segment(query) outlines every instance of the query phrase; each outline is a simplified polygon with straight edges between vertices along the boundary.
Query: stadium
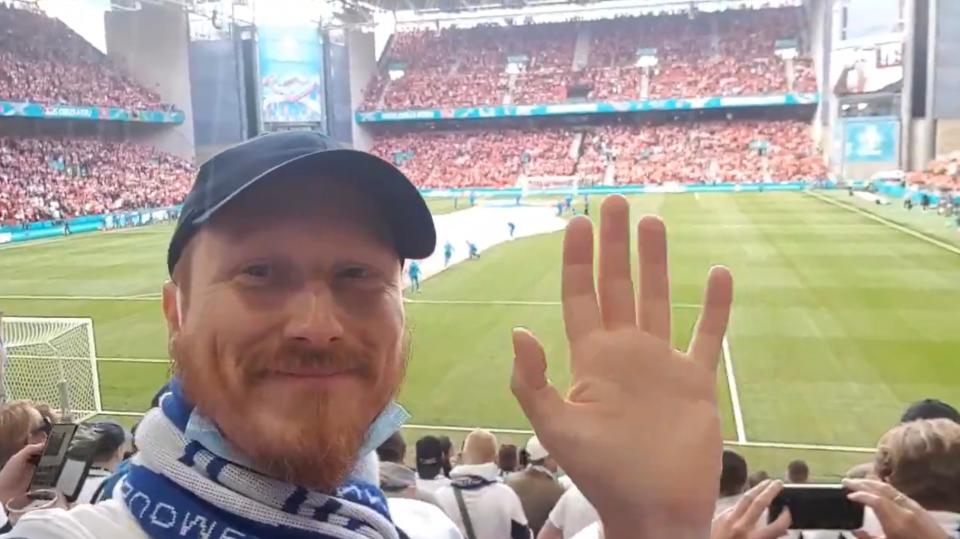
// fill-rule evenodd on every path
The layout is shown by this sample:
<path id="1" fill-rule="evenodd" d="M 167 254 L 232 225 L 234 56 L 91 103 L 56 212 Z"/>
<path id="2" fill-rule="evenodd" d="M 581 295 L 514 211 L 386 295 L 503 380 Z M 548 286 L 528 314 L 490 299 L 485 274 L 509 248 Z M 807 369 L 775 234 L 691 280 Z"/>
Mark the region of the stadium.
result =
<path id="1" fill-rule="evenodd" d="M 598 223 L 606 196 L 624 195 L 634 229 L 645 214 L 660 217 L 668 230 L 672 344 L 683 351 L 694 340 L 709 268 L 726 265 L 734 277 L 733 307 L 720 351 L 716 390 L 724 447 L 744 457 L 750 468 L 779 478 L 793 461 L 806 462 L 813 482 L 838 483 L 852 467 L 873 461 L 878 443 L 912 404 L 927 398 L 960 405 L 960 79 L 952 52 L 960 47 L 960 3 L 949 0 L 121 0 L 18 0 L 0 3 L 0 336 L 7 355 L 2 371 L 5 400 L 44 403 L 75 422 L 137 425 L 174 372 L 160 289 L 169 278 L 166 251 L 199 168 L 226 149 L 280 133 L 319 132 L 340 145 L 375 155 L 404 172 L 426 201 L 436 230 L 436 251 L 403 267 L 403 303 L 411 351 L 398 401 L 413 416 L 401 430 L 409 445 L 423 436 L 447 436 L 457 448 L 477 427 L 493 433 L 501 443 L 524 447 L 535 430 L 510 390 L 515 357 L 510 331 L 523 326 L 537 335 L 546 353 L 548 379 L 565 393 L 573 381 L 562 297 L 565 228 L 583 215 Z"/>

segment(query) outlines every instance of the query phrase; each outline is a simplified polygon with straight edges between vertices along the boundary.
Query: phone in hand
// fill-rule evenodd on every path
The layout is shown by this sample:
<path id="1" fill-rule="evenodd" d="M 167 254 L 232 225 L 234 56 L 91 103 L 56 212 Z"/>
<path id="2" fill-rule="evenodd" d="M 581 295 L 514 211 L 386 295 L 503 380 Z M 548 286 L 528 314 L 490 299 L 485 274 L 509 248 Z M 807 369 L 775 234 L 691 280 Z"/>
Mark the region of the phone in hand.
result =
<path id="1" fill-rule="evenodd" d="M 851 492 L 841 485 L 825 484 L 787 484 L 769 505 L 769 522 L 775 521 L 785 507 L 789 509 L 792 519 L 791 529 L 822 530 L 853 530 L 861 528 L 863 524 L 864 508 L 861 504 L 851 501 L 846 496 Z"/>
<path id="2" fill-rule="evenodd" d="M 78 426 L 71 423 L 59 423 L 52 425 L 46 439 L 43 450 L 35 467 L 28 491 L 48 489 L 54 489 L 57 485 L 60 474 L 67 459 L 67 453 Z"/>

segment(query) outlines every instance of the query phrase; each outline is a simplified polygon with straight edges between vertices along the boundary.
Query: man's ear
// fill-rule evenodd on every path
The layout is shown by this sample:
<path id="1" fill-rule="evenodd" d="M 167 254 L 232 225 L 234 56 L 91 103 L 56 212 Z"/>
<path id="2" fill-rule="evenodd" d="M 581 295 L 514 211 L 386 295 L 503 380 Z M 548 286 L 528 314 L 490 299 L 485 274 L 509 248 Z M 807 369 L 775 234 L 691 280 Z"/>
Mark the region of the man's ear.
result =
<path id="1" fill-rule="evenodd" d="M 166 281 L 162 288 L 162 307 L 168 330 L 168 341 L 173 339 L 180 333 L 182 321 L 182 306 L 181 293 L 177 284 L 172 281 Z"/>

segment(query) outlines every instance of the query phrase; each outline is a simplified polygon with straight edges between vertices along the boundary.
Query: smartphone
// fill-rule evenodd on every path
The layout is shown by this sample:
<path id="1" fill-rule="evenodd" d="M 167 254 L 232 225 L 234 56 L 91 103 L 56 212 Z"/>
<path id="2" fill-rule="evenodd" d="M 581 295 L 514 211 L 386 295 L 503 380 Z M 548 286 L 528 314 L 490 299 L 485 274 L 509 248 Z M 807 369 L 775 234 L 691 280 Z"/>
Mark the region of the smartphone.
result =
<path id="1" fill-rule="evenodd" d="M 53 425 L 47 436 L 46 441 L 38 462 L 35 467 L 29 488 L 29 491 L 44 489 L 53 489 L 57 486 L 57 482 L 64 464 L 67 459 L 67 453 L 78 426 L 72 423 L 59 423 Z"/>
<path id="2" fill-rule="evenodd" d="M 80 495 L 92 464 L 93 453 L 92 452 L 92 444 L 85 444 L 90 450 L 82 452 L 72 447 L 67 455 L 56 483 L 56 490 L 60 492 L 65 497 L 68 502 L 74 502 Z"/>
<path id="3" fill-rule="evenodd" d="M 792 519 L 791 529 L 822 530 L 853 530 L 861 528 L 863 524 L 864 510 L 863 505 L 848 500 L 849 490 L 840 485 L 826 484 L 787 484 L 769 506 L 769 522 L 775 521 L 785 507 L 789 508 Z"/>

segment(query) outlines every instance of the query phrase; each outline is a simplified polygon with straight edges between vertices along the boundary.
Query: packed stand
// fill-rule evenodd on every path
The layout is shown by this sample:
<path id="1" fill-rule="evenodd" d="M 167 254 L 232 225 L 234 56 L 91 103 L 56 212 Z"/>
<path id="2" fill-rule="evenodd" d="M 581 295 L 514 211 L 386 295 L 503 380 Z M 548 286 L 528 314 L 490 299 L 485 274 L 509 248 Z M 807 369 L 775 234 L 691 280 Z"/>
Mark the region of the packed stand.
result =
<path id="1" fill-rule="evenodd" d="M 378 108 L 397 109 L 443 106 L 473 106 L 502 104 L 507 93 L 513 91 L 513 104 L 561 100 L 565 97 L 566 85 L 559 81 L 568 79 L 572 63 L 577 23 L 553 23 L 519 27 L 487 25 L 466 29 L 421 30 L 394 34 L 387 56 L 387 65 L 401 66 L 405 75 L 389 82 L 383 72 L 372 82 L 361 108 L 366 111 Z M 510 58 L 516 60 L 519 72 L 511 76 L 506 69 Z"/>
<path id="2" fill-rule="evenodd" d="M 377 138 L 371 152 L 398 166 L 420 187 L 431 188 L 514 186 L 520 176 L 568 175 L 573 174 L 576 160 L 570 153 L 574 135 L 565 129 L 535 131 L 509 130 L 472 132 L 413 133 Z"/>
<path id="3" fill-rule="evenodd" d="M 798 121 L 739 121 L 735 122 L 717 121 L 696 123 L 679 122 L 650 125 L 620 125 L 600 128 L 584 139 L 584 151 L 578 170 L 588 182 L 602 179 L 608 165 L 615 167 L 615 178 L 618 183 L 666 183 L 789 181 L 823 179 L 827 172 L 822 157 L 818 155 L 808 132 L 808 124 Z"/>
<path id="4" fill-rule="evenodd" d="M 29 102 L 48 105 L 110 106 L 135 110 L 168 108 L 157 93 L 136 82 L 111 63 L 104 55 L 58 19 L 6 6 L 5 2 L 0 2 L 0 76 L 0 99 L 16 102 Z"/>
<path id="5" fill-rule="evenodd" d="M 931 162 L 923 172 L 909 173 L 908 180 L 913 185 L 943 191 L 955 191 L 960 192 L 960 151 L 955 151 L 949 154 L 944 155 Z"/>
<path id="6" fill-rule="evenodd" d="M 756 10 L 735 10 L 698 14 L 693 20 L 686 14 L 650 16 L 618 19 L 600 22 L 594 30 L 588 68 L 582 76 L 593 85 L 592 99 L 629 99 L 714 96 L 762 94 L 788 91 L 785 65 L 775 54 L 775 42 L 780 39 L 796 39 L 799 33 L 799 7 Z M 648 93 L 642 96 L 644 69 L 637 66 L 641 50 L 654 50 L 659 64 L 649 70 Z M 804 71 L 803 87 L 808 88 L 807 77 L 810 71 Z"/>
<path id="7" fill-rule="evenodd" d="M 597 100 L 612 100 L 745 95 L 779 93 L 788 91 L 815 92 L 817 84 L 812 61 L 803 54 L 802 8 L 789 7 L 757 10 L 732 10 L 697 14 L 692 20 L 688 14 L 666 14 L 595 21 L 516 26 L 483 26 L 466 29 L 423 30 L 396 33 L 388 53 L 388 64 L 402 65 L 403 77 L 388 82 L 385 72 L 372 81 L 362 108 L 366 110 L 511 104 L 556 103 L 575 97 Z M 801 56 L 794 60 L 794 84 L 789 84 L 786 63 L 774 53 L 777 40 L 795 41 Z M 589 32 L 590 46 L 585 69 L 575 70 L 573 60 L 578 33 Z M 659 63 L 648 71 L 638 66 L 642 51 L 654 50 Z M 575 91 L 576 86 L 588 89 L 585 96 Z M 507 68 L 512 57 L 514 69 Z"/>
<path id="8" fill-rule="evenodd" d="M 189 162 L 146 146 L 93 139 L 0 138 L 0 224 L 18 224 L 51 219 L 64 219 L 82 215 L 107 213 L 115 211 L 169 206 L 180 203 L 189 189 L 195 169 Z"/>

